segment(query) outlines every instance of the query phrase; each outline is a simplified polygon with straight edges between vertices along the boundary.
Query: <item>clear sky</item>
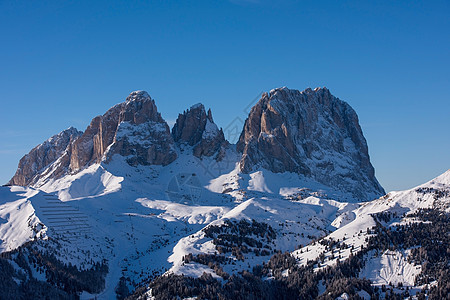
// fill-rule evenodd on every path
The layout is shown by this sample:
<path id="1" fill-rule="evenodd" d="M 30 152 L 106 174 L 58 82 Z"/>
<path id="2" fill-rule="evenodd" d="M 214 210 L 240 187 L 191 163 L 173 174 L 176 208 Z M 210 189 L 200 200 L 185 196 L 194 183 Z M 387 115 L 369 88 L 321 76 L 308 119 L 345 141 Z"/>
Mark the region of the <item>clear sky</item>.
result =
<path id="1" fill-rule="evenodd" d="M 358 113 L 378 179 L 387 191 L 412 188 L 450 169 L 450 1 L 290 1 L 240 0 L 218 1 L 24 1 L 0 0 L 0 182 L 5 184 L 14 173 L 20 158 L 36 145 L 53 135 L 71 126 L 84 130 L 94 116 L 104 113 L 109 107 L 124 100 L 131 91 L 141 89 L 148 91 L 166 120 L 172 122 L 182 110 L 199 101 L 212 109 L 216 123 L 224 128 L 237 117 L 245 119 L 245 107 L 263 91 L 282 86 L 302 90 L 308 87 L 328 87 L 334 95 L 348 102 Z"/>

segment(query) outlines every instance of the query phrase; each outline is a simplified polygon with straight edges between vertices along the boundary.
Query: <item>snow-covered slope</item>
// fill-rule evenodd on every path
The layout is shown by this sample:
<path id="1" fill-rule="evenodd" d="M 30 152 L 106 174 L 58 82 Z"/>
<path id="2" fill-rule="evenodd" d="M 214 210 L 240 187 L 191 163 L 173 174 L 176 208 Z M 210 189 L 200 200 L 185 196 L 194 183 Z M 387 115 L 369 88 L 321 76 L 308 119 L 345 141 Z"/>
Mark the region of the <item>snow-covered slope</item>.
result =
<path id="1" fill-rule="evenodd" d="M 130 278 L 126 283 L 131 290 L 155 276 L 172 273 L 198 277 L 206 272 L 217 278 L 251 269 L 255 265 L 265 263 L 277 251 L 291 251 L 300 265 L 317 258 L 323 252 L 325 259 L 319 268 L 335 264 L 337 258 L 343 260 L 366 245 L 367 229 L 377 224 L 371 215 L 387 211 L 401 215 L 421 208 L 434 207 L 449 211 L 449 171 L 427 183 L 411 190 L 391 193 L 374 201 L 359 204 L 333 200 L 329 195 L 339 195 L 330 188 L 293 173 L 273 173 L 264 169 L 248 174 L 239 173 L 238 154 L 232 149 L 228 149 L 223 160 L 218 161 L 213 157 L 195 158 L 186 147 L 174 163 L 167 166 L 130 166 L 124 157 L 116 154 L 109 163 L 95 164 L 79 173 L 47 181 L 39 189 L 16 187 L 1 187 L 0 216 L 3 220 L 0 226 L 1 250 L 6 251 L 14 249 L 28 241 L 38 238 L 45 244 L 47 239 L 61 241 L 57 258 L 81 266 L 88 267 L 92 260 L 106 260 L 109 267 L 105 290 L 96 296 L 103 299 L 113 298 L 120 278 Z M 361 273 L 361 277 L 369 278 L 376 284 L 397 283 L 412 284 L 421 270 L 419 266 L 409 263 L 406 258 L 409 250 L 372 253 Z M 316 240 L 324 236 L 350 246 L 332 253 Z M 230 245 L 230 251 L 223 247 L 224 239 L 215 234 L 215 229 L 231 236 L 231 240 L 246 238 L 246 243 Z M 227 260 L 219 268 L 205 263 L 209 256 L 220 254 Z M 411 217 L 391 222 L 415 222 Z M 242 226 L 252 229 L 243 235 Z M 90 298 L 93 294 L 83 293 L 82 297 Z M 262 239 L 259 230 L 264 227 Z"/>
<path id="2" fill-rule="evenodd" d="M 0 187 L 0 236 L 1 242 L 0 246 L 1 252 L 12 250 L 18 247 L 26 242 L 35 238 L 45 238 L 47 228 L 36 215 L 34 207 L 28 199 L 32 197 L 38 193 L 38 191 L 32 189 L 19 187 Z"/>
<path id="3" fill-rule="evenodd" d="M 109 163 L 94 164 L 80 172 L 44 182 L 39 189 L 15 187 L 2 187 L 0 214 L 5 221 L 0 225 L 1 250 L 11 250 L 37 237 L 50 238 L 77 243 L 86 247 L 108 261 L 110 271 L 106 279 L 106 289 L 101 296 L 107 298 L 114 296 L 114 289 L 122 276 L 130 278 L 129 287 L 153 276 L 162 274 L 169 269 L 173 272 L 200 275 L 205 271 L 215 275 L 214 270 L 199 264 L 183 264 L 182 259 L 186 254 L 211 253 L 215 251 L 210 238 L 204 238 L 204 227 L 221 225 L 227 220 L 237 221 L 243 219 L 268 224 L 275 230 L 276 238 L 270 243 L 270 252 L 264 255 L 244 254 L 244 261 L 238 260 L 229 252 L 229 258 L 236 261 L 235 265 L 230 264 L 225 270 L 230 273 L 237 272 L 268 259 L 275 250 L 292 251 L 301 244 L 306 244 L 313 239 L 326 234 L 333 229 L 332 223 L 336 216 L 353 209 L 355 205 L 327 199 L 326 192 L 329 188 L 291 173 L 275 174 L 264 170 L 249 174 L 241 174 L 237 163 L 238 154 L 232 149 L 227 150 L 223 159 L 219 162 L 213 157 L 196 158 L 185 148 L 174 163 L 167 166 L 130 166 L 124 157 L 116 154 Z M 62 253 L 73 253 L 73 243 L 68 243 Z"/>
<path id="4" fill-rule="evenodd" d="M 450 212 L 450 169 L 448 171 L 424 184 L 405 191 L 391 192 L 381 198 L 361 204 L 358 208 L 341 215 L 334 222 L 335 226 L 337 222 L 341 223 L 342 218 L 348 218 L 345 224 L 322 239 L 337 241 L 339 245 L 348 245 L 339 250 L 327 248 L 323 243 L 317 242 L 297 250 L 292 253 L 299 263 L 304 265 L 309 261 L 317 259 L 322 253 L 325 258 L 320 267 L 335 265 L 338 259 L 343 260 L 356 253 L 368 245 L 368 238 L 374 235 L 372 228 L 377 225 L 377 221 L 373 216 L 381 213 L 396 217 L 385 224 L 388 229 L 398 225 L 410 224 L 419 221 L 409 215 L 421 209 L 429 209 L 433 208 L 448 213 Z M 392 282 L 400 282 L 413 285 L 415 276 L 420 273 L 420 266 L 416 266 L 406 261 L 408 249 L 404 251 L 386 251 L 382 253 L 370 253 L 366 267 L 360 274 L 380 285 Z"/>
<path id="5" fill-rule="evenodd" d="M 372 251 L 368 256 L 368 259 L 364 268 L 360 273 L 360 277 L 369 279 L 373 281 L 374 285 L 379 286 L 383 285 L 387 286 L 392 283 L 396 286 L 400 283 L 406 286 L 415 286 L 415 277 L 421 273 L 421 266 L 408 262 L 407 258 L 410 252 L 409 250 L 397 251 L 390 251 L 388 250 L 380 254 Z"/>

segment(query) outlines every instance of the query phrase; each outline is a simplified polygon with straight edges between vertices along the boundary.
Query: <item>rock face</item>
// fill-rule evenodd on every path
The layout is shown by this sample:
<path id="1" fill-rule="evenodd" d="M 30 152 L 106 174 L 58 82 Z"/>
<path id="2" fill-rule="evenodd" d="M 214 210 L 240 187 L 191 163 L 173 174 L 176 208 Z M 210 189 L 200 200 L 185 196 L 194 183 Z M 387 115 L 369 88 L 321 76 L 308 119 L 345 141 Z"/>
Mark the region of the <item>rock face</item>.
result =
<path id="1" fill-rule="evenodd" d="M 108 110 L 103 116 L 98 116 L 93 119 L 83 135 L 74 143 L 70 163 L 70 169 L 73 173 L 87 166 L 101 161 L 106 153 L 105 161 L 109 161 L 114 154 L 118 154 L 127 157 L 127 162 L 131 165 L 167 165 L 176 159 L 177 155 L 173 146 L 173 142 L 168 125 L 162 118 L 156 107 L 155 103 L 145 91 L 135 91 L 128 96 L 125 102 L 117 105 Z"/>
<path id="2" fill-rule="evenodd" d="M 279 88 L 264 94 L 257 104 L 253 107 L 246 121 L 237 145 L 237 150 L 243 154 L 240 163 L 241 172 L 247 173 L 261 167 L 276 173 L 285 172 L 295 172 L 312 178 L 319 182 L 347 193 L 351 193 L 358 200 L 370 200 L 385 193 L 375 177 L 374 170 L 370 162 L 367 144 L 359 124 L 357 115 L 353 109 L 346 103 L 333 96 L 327 88 L 307 89 L 302 92 L 285 88 Z"/>
<path id="3" fill-rule="evenodd" d="M 68 152 L 73 144 L 83 133 L 72 127 L 66 130 L 65 130 L 58 134 L 53 136 L 43 143 L 34 148 L 20 160 L 16 173 L 8 183 L 10 185 L 17 185 L 22 186 L 29 185 L 35 182 L 41 173 L 45 171 L 48 167 L 54 163 Z"/>
<path id="4" fill-rule="evenodd" d="M 217 153 L 216 158 L 220 160 L 224 149 L 228 144 L 225 139 L 222 129 L 219 130 L 213 120 L 211 110 L 206 113 L 205 108 L 202 104 L 196 104 L 186 111 L 179 115 L 172 130 L 172 135 L 175 141 L 179 144 L 186 144 L 193 147 L 193 155 L 200 158 L 203 156 L 212 156 Z"/>
<path id="5" fill-rule="evenodd" d="M 73 145 L 70 155 L 70 163 L 68 167 L 71 172 L 75 172 L 81 170 L 81 169 L 94 163 L 100 162 L 108 146 L 113 143 L 119 122 L 119 118 L 120 112 L 123 106 L 123 103 L 116 105 L 110 109 L 102 116 L 98 116 L 92 119 L 92 121 L 83 134 Z"/>
<path id="6" fill-rule="evenodd" d="M 177 156 L 170 130 L 168 125 L 157 110 L 155 103 L 146 92 L 140 91 L 131 93 L 124 104 L 119 116 L 119 123 L 114 142 L 107 154 L 107 161 L 116 153 L 127 158 L 127 162 L 131 165 L 167 165 L 175 160 Z"/>
<path id="7" fill-rule="evenodd" d="M 102 161 L 109 162 L 115 154 L 123 156 L 130 165 L 167 165 L 174 161 L 177 157 L 169 127 L 158 112 L 155 103 L 145 91 L 135 91 L 128 96 L 125 102 L 115 105 L 103 115 L 95 117 L 83 133 L 71 128 L 55 136 L 35 148 L 20 161 L 18 170 L 9 183 L 13 185 L 28 185 L 36 183 L 39 179 L 48 178 L 59 178 L 67 174 L 73 174 L 91 165 Z"/>

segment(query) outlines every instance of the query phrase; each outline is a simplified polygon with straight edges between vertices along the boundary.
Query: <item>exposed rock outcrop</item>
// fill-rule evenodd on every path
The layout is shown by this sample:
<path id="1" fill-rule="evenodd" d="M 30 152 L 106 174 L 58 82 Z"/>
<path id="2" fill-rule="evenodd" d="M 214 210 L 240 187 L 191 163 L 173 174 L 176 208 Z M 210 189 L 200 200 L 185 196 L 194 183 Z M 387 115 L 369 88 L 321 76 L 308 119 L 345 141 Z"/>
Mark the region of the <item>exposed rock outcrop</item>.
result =
<path id="1" fill-rule="evenodd" d="M 125 102 L 115 105 L 103 115 L 95 117 L 87 128 L 84 133 L 71 128 L 53 137 L 35 148 L 20 161 L 18 170 L 9 183 L 13 185 L 28 185 L 36 183 L 40 179 L 59 178 L 67 174 L 73 174 L 91 165 L 102 161 L 109 162 L 116 153 L 123 156 L 130 165 L 167 165 L 174 161 L 177 157 L 169 127 L 157 110 L 154 100 L 145 91 L 135 91 L 128 96 Z"/>
<path id="2" fill-rule="evenodd" d="M 74 143 L 70 156 L 70 163 L 69 168 L 71 172 L 75 172 L 94 163 L 100 162 L 109 145 L 113 143 L 119 122 L 120 112 L 123 107 L 123 103 L 116 105 L 107 111 L 104 115 L 93 118 L 90 124 L 80 138 Z"/>
<path id="3" fill-rule="evenodd" d="M 119 116 L 119 125 L 116 133 L 114 142 L 107 154 L 107 161 L 116 153 L 127 158 L 127 162 L 131 165 L 167 165 L 174 161 L 177 157 L 172 136 L 168 125 L 157 110 L 155 103 L 146 92 L 141 91 L 131 93 L 124 104 Z"/>
<path id="4" fill-rule="evenodd" d="M 24 186 L 29 185 L 35 182 L 39 176 L 43 172 L 51 165 L 64 156 L 70 149 L 72 145 L 83 133 L 72 127 L 65 130 L 58 134 L 53 136 L 46 141 L 34 148 L 20 160 L 16 173 L 8 183 L 10 185 L 15 185 Z"/>
<path id="5" fill-rule="evenodd" d="M 186 111 L 179 115 L 172 130 L 172 135 L 175 141 L 180 144 L 186 144 L 193 147 L 193 153 L 195 157 L 210 156 L 217 154 L 216 158 L 220 160 L 223 154 L 224 149 L 228 144 L 225 139 L 223 131 L 217 127 L 213 120 L 211 110 L 205 111 L 203 104 L 196 104 Z"/>
<path id="6" fill-rule="evenodd" d="M 237 145 L 237 150 L 243 154 L 240 163 L 241 172 L 248 173 L 261 167 L 277 173 L 282 172 L 295 172 L 312 178 L 319 182 L 347 193 L 351 193 L 358 200 L 370 200 L 385 193 L 375 177 L 374 170 L 370 162 L 367 144 L 359 124 L 357 114 L 348 104 L 331 95 L 327 88 L 307 89 L 302 92 L 285 88 L 279 88 L 264 94 L 257 104 L 253 107 L 245 124 Z"/>
<path id="7" fill-rule="evenodd" d="M 157 110 L 154 100 L 144 91 L 135 91 L 128 96 L 125 102 L 114 106 L 102 116 L 95 117 L 83 135 L 74 143 L 71 157 L 70 170 L 73 172 L 92 164 L 100 162 L 106 153 L 105 161 L 109 161 L 114 154 L 118 154 L 126 157 L 127 161 L 130 165 L 167 165 L 176 159 L 176 152 L 173 146 L 173 140 L 170 134 L 170 129 Z"/>

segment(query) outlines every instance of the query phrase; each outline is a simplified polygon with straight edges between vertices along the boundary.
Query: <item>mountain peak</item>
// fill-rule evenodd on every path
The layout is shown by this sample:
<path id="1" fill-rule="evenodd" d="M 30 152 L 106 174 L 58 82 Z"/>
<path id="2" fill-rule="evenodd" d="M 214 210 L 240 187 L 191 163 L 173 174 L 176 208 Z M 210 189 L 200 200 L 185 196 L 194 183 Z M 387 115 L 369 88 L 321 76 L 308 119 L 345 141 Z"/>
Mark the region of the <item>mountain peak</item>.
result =
<path id="1" fill-rule="evenodd" d="M 222 130 L 219 130 L 213 120 L 210 108 L 207 113 L 203 104 L 199 103 L 192 106 L 181 114 L 180 113 L 172 130 L 172 134 L 174 141 L 183 144 L 187 144 L 194 147 L 193 151 L 196 157 L 207 156 L 211 156 L 218 152 L 221 148 L 227 144 L 224 137 Z"/>
<path id="2" fill-rule="evenodd" d="M 431 180 L 430 183 L 436 183 L 442 185 L 450 186 L 450 169 L 448 170 L 442 174 Z"/>
<path id="3" fill-rule="evenodd" d="M 326 91 L 330 92 L 329 91 L 326 87 L 317 87 L 313 90 L 316 92 L 321 90 Z"/>
<path id="4" fill-rule="evenodd" d="M 281 87 L 280 87 L 272 89 L 268 94 L 271 95 L 275 94 L 275 93 L 284 91 L 285 92 L 292 92 L 304 94 L 314 93 L 321 92 L 325 92 L 329 93 L 330 92 L 328 88 L 324 87 L 317 87 L 313 89 L 310 87 L 307 88 L 302 91 L 301 92 L 295 89 L 291 89 L 285 86 Z"/>
<path id="5" fill-rule="evenodd" d="M 249 173 L 261 168 L 277 173 L 290 172 L 302 175 L 336 190 L 353 195 L 355 200 L 370 200 L 385 193 L 377 181 L 369 158 L 367 145 L 354 110 L 346 103 L 333 96 L 326 87 L 301 91 L 280 87 L 263 94 L 257 104 L 251 109 L 236 147 L 241 156 L 238 160 L 241 172 Z M 38 163 L 25 159 L 18 170 L 20 176 L 23 169 L 29 168 L 25 177 L 12 181 L 13 184 L 24 185 L 33 184 L 37 175 L 45 179 L 57 177 L 78 172 L 91 165 L 102 162 L 108 164 L 116 154 L 121 156 L 131 165 L 168 165 L 177 158 L 177 147 L 188 146 L 196 158 L 213 157 L 217 160 L 223 158 L 228 145 L 223 132 L 214 122 L 211 110 L 200 103 L 194 105 L 179 115 L 171 131 L 159 112 L 153 99 L 144 91 L 133 91 L 127 96 L 126 101 L 114 106 L 103 115 L 95 117 L 82 135 L 76 129 L 68 128 L 64 136 L 75 136 L 69 142 L 66 137 L 61 147 L 55 144 L 59 158 L 39 153 L 42 161 Z M 48 171 L 42 170 L 57 159 L 58 163 Z M 47 142 L 52 144 L 59 139 L 53 137 Z"/>
<path id="6" fill-rule="evenodd" d="M 367 145 L 354 110 L 346 103 L 333 96 L 327 88 L 306 89 L 302 92 L 282 87 L 263 94 L 257 104 L 252 108 L 237 144 L 237 150 L 243 154 L 240 163 L 241 171 L 248 173 L 255 169 L 264 168 L 276 173 L 289 172 L 295 172 L 314 179 L 319 182 L 352 194 L 356 199 L 367 200 L 382 195 L 384 191 L 377 181 L 374 175 L 374 170 L 370 162 Z"/>
<path id="7" fill-rule="evenodd" d="M 205 108 L 203 104 L 202 103 L 198 103 L 193 105 L 192 105 L 189 110 L 205 110 Z"/>
<path id="8" fill-rule="evenodd" d="M 172 147 L 173 141 L 170 135 L 170 131 L 168 126 L 158 111 L 154 101 L 146 91 L 134 91 L 127 97 L 125 102 L 112 107 L 104 115 L 94 118 L 89 126 L 83 135 L 74 145 L 71 157 L 70 170 L 77 171 L 85 167 L 94 163 L 98 163 L 105 158 L 108 162 L 115 153 L 127 157 L 127 162 L 132 165 L 164 165 L 170 163 L 176 158 L 176 154 Z"/>
<path id="9" fill-rule="evenodd" d="M 126 102 L 128 102 L 138 100 L 151 100 L 151 98 L 149 94 L 145 91 L 141 90 L 137 90 L 130 93 L 128 97 L 126 98 Z"/>

